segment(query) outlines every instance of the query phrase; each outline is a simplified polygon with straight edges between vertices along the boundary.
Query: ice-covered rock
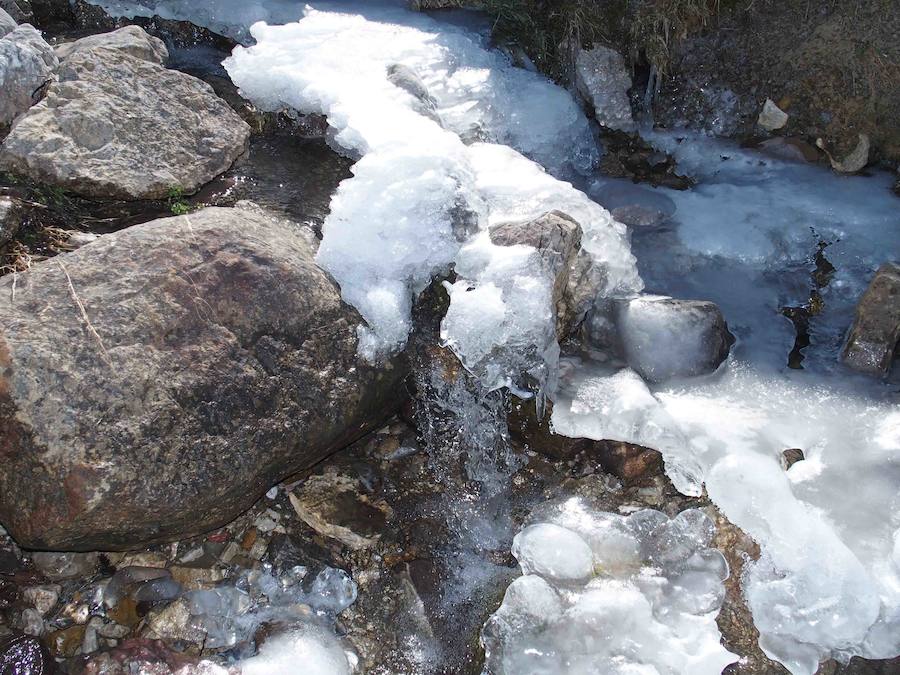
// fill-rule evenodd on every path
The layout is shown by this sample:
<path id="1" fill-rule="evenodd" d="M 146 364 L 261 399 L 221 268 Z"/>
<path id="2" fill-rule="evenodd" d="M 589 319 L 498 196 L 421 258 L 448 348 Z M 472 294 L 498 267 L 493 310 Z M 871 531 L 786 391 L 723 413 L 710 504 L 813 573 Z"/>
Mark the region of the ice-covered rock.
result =
<path id="1" fill-rule="evenodd" d="M 569 334 L 574 326 L 587 310 L 586 304 L 596 292 L 598 284 L 590 284 L 591 269 L 580 270 L 581 239 L 582 231 L 578 223 L 562 212 L 550 212 L 532 221 L 526 222 L 496 224 L 489 229 L 492 244 L 500 246 L 512 246 L 519 245 L 530 246 L 538 251 L 540 265 L 552 280 L 552 301 L 556 319 L 556 333 L 560 339 Z M 593 265 L 587 255 L 583 263 L 589 268 Z"/>
<path id="2" fill-rule="evenodd" d="M 616 50 L 595 44 L 591 49 L 580 49 L 576 57 L 575 68 L 575 81 L 576 89 L 588 105 L 590 105 L 599 124 L 613 130 L 631 132 L 636 129 L 627 92 L 631 87 L 631 80 L 622 57 Z"/>
<path id="3" fill-rule="evenodd" d="M 877 375 L 886 375 L 890 369 L 900 340 L 900 264 L 886 263 L 879 268 L 857 306 L 855 320 L 851 328 L 842 355 L 844 362 L 855 369 Z"/>
<path id="4" fill-rule="evenodd" d="M 676 377 L 690 377 L 714 371 L 727 357 L 734 338 L 729 332 L 722 313 L 713 302 L 686 300 L 657 296 L 642 296 L 618 305 L 617 320 L 620 341 L 629 365 L 649 381 L 660 382 Z"/>
<path id="5" fill-rule="evenodd" d="M 746 574 L 743 584 L 765 652 L 799 674 L 812 675 L 821 659 L 844 652 L 880 659 L 896 655 L 900 599 L 894 592 L 900 573 L 892 559 L 895 533 L 900 525 L 892 515 L 877 516 L 884 509 L 895 514 L 898 503 L 897 474 L 886 469 L 889 457 L 900 449 L 900 415 L 888 395 L 836 385 L 799 373 L 791 379 L 758 372 L 735 363 L 709 381 L 647 386 L 635 373 L 582 365 L 565 379 L 553 409 L 553 429 L 562 434 L 598 439 L 613 438 L 660 449 L 665 459 L 666 471 L 680 491 L 698 493 L 704 480 L 710 497 L 728 518 L 751 535 L 762 547 L 762 557 Z M 804 448 L 805 459 L 785 472 L 779 461 L 783 448 Z M 848 498 L 847 481 L 868 487 Z"/>
<path id="6" fill-rule="evenodd" d="M 512 548 L 525 574 L 510 584 L 500 607 L 487 621 L 482 632 L 487 671 L 498 675 L 589 672 L 618 673 L 654 672 L 716 675 L 738 658 L 720 646 L 715 617 L 725 596 L 723 582 L 729 573 L 723 555 L 709 547 L 714 525 L 701 511 L 684 511 L 672 520 L 657 511 L 640 511 L 629 516 L 593 511 L 574 498 L 556 506 L 543 508 L 538 521 L 518 534 Z"/>
<path id="7" fill-rule="evenodd" d="M 0 38 L 2 38 L 16 28 L 18 24 L 9 13 L 8 13 L 0 6 Z"/>
<path id="8" fill-rule="evenodd" d="M 60 67 L 59 81 L 51 84 L 46 98 L 17 120 L 0 153 L 0 167 L 83 195 L 129 199 L 165 198 L 172 190 L 189 193 L 230 167 L 234 160 L 246 150 L 251 128 L 205 83 L 188 75 L 162 67 L 158 62 L 163 53 L 161 46 L 148 37 L 137 49 L 135 35 L 140 29 L 127 29 L 91 39 L 88 45 L 73 48 Z M 135 50 L 149 60 L 132 55 Z"/>
<path id="9" fill-rule="evenodd" d="M 879 617 L 880 603 L 873 582 L 865 568 L 819 515 L 793 498 L 789 479 L 774 460 L 760 457 L 725 457 L 714 466 L 707 479 L 707 488 L 712 499 L 722 507 L 732 521 L 756 540 L 765 543 L 761 558 L 750 565 L 745 577 L 744 590 L 756 626 L 760 632 L 760 646 L 771 658 L 775 658 L 797 674 L 813 673 L 833 649 L 854 648 L 865 641 L 870 629 Z M 896 637 L 887 651 L 876 656 L 891 656 L 896 645 Z M 739 492 L 732 488 L 737 483 L 745 488 Z"/>
<path id="10" fill-rule="evenodd" d="M 577 534 L 563 527 L 550 523 L 540 523 L 528 527 L 515 536 L 512 551 L 525 574 L 536 574 L 556 582 L 585 582 L 593 575 L 593 565 L 591 549 Z"/>
<path id="11" fill-rule="evenodd" d="M 0 126 L 10 125 L 16 118 L 34 105 L 40 98 L 44 86 L 53 79 L 55 71 L 59 64 L 52 48 L 32 26 L 25 24 L 13 29 L 0 38 Z"/>

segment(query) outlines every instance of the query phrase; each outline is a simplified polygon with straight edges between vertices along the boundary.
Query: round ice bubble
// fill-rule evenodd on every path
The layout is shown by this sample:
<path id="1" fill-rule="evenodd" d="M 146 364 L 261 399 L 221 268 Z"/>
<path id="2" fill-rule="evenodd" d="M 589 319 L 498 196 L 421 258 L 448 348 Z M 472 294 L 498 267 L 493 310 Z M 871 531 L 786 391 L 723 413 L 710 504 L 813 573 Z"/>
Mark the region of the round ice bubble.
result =
<path id="1" fill-rule="evenodd" d="M 559 673 L 591 673 L 607 675 L 660 674 L 717 675 L 737 657 L 722 647 L 715 617 L 724 599 L 728 565 L 720 552 L 708 547 L 714 530 L 712 522 L 702 511 L 688 510 L 671 519 L 659 511 L 643 510 L 628 516 L 593 510 L 580 499 L 573 498 L 558 505 L 546 505 L 540 509 L 541 522 L 525 528 L 514 540 L 513 551 L 525 575 L 511 584 L 499 609 L 487 621 L 482 633 L 487 672 L 497 675 L 547 675 Z M 666 556 L 667 545 L 675 552 Z"/>
<path id="2" fill-rule="evenodd" d="M 536 574 L 550 580 L 560 581 L 583 582 L 593 575 L 593 555 L 590 547 L 580 536 L 571 530 L 551 523 L 540 523 L 526 528 L 513 539 L 512 551 L 525 574 Z"/>

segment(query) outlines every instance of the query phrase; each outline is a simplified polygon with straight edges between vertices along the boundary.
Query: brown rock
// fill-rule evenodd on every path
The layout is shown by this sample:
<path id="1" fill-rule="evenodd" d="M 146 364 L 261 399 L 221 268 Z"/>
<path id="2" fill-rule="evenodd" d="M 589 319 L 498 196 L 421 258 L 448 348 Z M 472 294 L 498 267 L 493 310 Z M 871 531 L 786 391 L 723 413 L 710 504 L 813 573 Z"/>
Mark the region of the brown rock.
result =
<path id="1" fill-rule="evenodd" d="M 36 548 L 74 550 L 117 550 L 199 534 L 230 521 L 281 479 L 311 465 L 377 427 L 403 403 L 405 368 L 402 357 L 375 368 L 357 357 L 358 314 L 341 301 L 338 287 L 315 263 L 308 243 L 289 222 L 275 222 L 241 209 L 210 208 L 187 216 L 163 219 L 110 234 L 71 253 L 38 264 L 18 276 L 14 295 L 11 276 L 0 279 L 0 488 L 0 521 L 21 544 Z"/>
<path id="2" fill-rule="evenodd" d="M 56 631 L 48 635 L 47 638 L 51 652 L 58 657 L 69 658 L 75 655 L 82 643 L 86 628 L 85 626 L 76 624 L 68 628 Z"/>
<path id="3" fill-rule="evenodd" d="M 781 463 L 783 468 L 787 470 L 796 463 L 805 459 L 803 451 L 797 448 L 783 450 L 781 457 Z"/>
<path id="4" fill-rule="evenodd" d="M 538 419 L 535 398 L 524 400 L 513 397 L 508 418 L 508 427 L 510 436 L 516 443 L 525 448 L 556 459 L 569 459 L 592 445 L 593 441 L 585 439 L 574 439 L 554 433 L 550 427 L 550 418 L 552 411 L 552 402 L 548 401 L 544 416 Z"/>
<path id="5" fill-rule="evenodd" d="M 888 375 L 900 337 L 900 265 L 893 263 L 885 263 L 879 269 L 858 304 L 855 319 L 842 354 L 844 362 L 853 369 L 876 375 Z"/>
<path id="6" fill-rule="evenodd" d="M 596 442 L 592 445 L 592 453 L 596 455 L 604 471 L 613 475 L 630 485 L 648 482 L 663 471 L 663 463 L 661 454 L 655 450 L 624 442 L 607 440 Z"/>

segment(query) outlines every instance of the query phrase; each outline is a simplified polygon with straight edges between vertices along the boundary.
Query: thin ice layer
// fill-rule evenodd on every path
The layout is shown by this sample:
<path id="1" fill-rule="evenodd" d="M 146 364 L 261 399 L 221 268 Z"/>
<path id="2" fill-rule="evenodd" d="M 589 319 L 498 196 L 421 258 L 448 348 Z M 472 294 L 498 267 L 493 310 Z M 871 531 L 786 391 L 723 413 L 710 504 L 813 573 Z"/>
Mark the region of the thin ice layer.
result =
<path id="1" fill-rule="evenodd" d="M 534 675 L 550 673 L 601 673 L 613 675 L 639 673 L 716 675 L 738 658 L 722 647 L 715 619 L 724 598 L 724 582 L 729 572 L 722 554 L 708 547 L 715 527 L 706 515 L 697 510 L 684 511 L 671 520 L 658 511 L 639 511 L 629 516 L 593 511 L 576 497 L 559 505 L 541 509 L 536 522 L 517 534 L 512 549 L 524 573 L 509 586 L 499 609 L 487 621 L 482 633 L 487 670 L 498 675 Z"/>
<path id="2" fill-rule="evenodd" d="M 822 658 L 858 655 L 886 659 L 900 654 L 900 564 L 895 543 L 900 535 L 900 406 L 891 386 L 851 374 L 839 365 L 838 353 L 856 301 L 876 268 L 900 250 L 900 210 L 886 177 L 837 177 L 819 168 L 773 159 L 705 138 L 657 134 L 654 141 L 677 155 L 682 169 L 699 179 L 692 191 L 650 190 L 625 192 L 609 181 L 597 184 L 592 194 L 603 202 L 606 194 L 654 209 L 667 205 L 665 223 L 633 234 L 633 246 L 650 291 L 716 301 L 738 340 L 724 369 L 714 375 L 650 386 L 632 371 L 582 362 L 563 363 L 564 389 L 554 409 L 553 428 L 568 435 L 625 440 L 661 450 L 674 485 L 687 494 L 699 494 L 705 481 L 710 496 L 726 515 L 762 544 L 762 558 L 749 568 L 744 587 L 765 652 L 797 673 L 813 673 Z M 785 367 L 796 334 L 782 307 L 809 307 L 810 345 L 804 348 L 801 372 Z M 802 448 L 805 458 L 785 472 L 778 463 L 785 449 Z M 657 359 L 681 358 L 660 332 L 655 338 Z"/>
<path id="3" fill-rule="evenodd" d="M 552 385 L 556 354 L 548 279 L 528 258 L 477 236 L 489 224 L 509 219 L 532 218 L 554 208 L 568 211 L 585 230 L 585 246 L 607 270 L 608 293 L 629 293 L 640 287 L 624 228 L 582 194 L 509 147 L 474 140 L 508 143 L 561 176 L 589 168 L 597 155 L 587 121 L 570 96 L 537 75 L 513 67 L 500 55 L 483 47 L 480 37 L 410 13 L 385 10 L 380 22 L 361 16 L 309 10 L 303 21 L 285 26 L 254 25 L 255 47 L 239 49 L 224 63 L 243 93 L 265 109 L 289 108 L 326 114 L 334 133 L 331 141 L 360 159 L 333 199 L 317 261 L 341 284 L 343 297 L 360 311 L 367 324 L 360 329 L 360 351 L 370 360 L 403 347 L 409 332 L 412 299 L 454 264 L 460 278 L 452 290 L 451 309 L 443 331 L 445 339 L 490 388 L 511 384 L 526 372 L 542 386 Z M 397 85 L 398 64 L 403 67 L 404 86 Z"/>

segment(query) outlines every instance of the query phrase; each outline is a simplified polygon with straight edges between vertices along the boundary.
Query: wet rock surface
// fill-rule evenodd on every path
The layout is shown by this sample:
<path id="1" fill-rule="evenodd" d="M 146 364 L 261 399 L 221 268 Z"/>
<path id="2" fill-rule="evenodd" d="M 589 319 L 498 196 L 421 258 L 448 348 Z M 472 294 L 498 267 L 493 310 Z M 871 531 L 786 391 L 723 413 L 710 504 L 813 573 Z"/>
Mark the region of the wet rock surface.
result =
<path id="1" fill-rule="evenodd" d="M 86 196 L 127 199 L 163 198 L 174 190 L 188 194 L 226 170 L 246 149 L 251 129 L 202 81 L 161 66 L 158 59 L 165 53 L 161 44 L 150 42 L 139 49 L 134 38 L 134 29 L 124 29 L 127 40 L 119 32 L 87 39 L 89 43 L 63 48 L 64 58 L 56 81 L 48 89 L 47 98 L 21 118 L 7 137 L 0 152 L 0 167 Z M 121 82 L 130 82 L 130 87 L 122 88 Z"/>
<path id="2" fill-rule="evenodd" d="M 887 263 L 879 268 L 857 306 L 855 321 L 850 330 L 842 356 L 845 363 L 856 370 L 876 375 L 887 375 L 896 354 L 897 346 L 900 342 L 900 264 Z"/>
<path id="3" fill-rule="evenodd" d="M 4 639 L 0 638 L 0 672 L 18 675 L 50 675 L 55 669 L 47 649 L 38 639 L 32 636 L 21 634 Z"/>
<path id="4" fill-rule="evenodd" d="M 109 235 L 70 254 L 36 266 L 18 277 L 14 296 L 9 276 L 0 282 L 3 321 L 2 450 L 10 468 L 1 479 L 0 517 L 23 545 L 61 549 L 122 548 L 199 532 L 231 519 L 280 478 L 318 460 L 357 437 L 403 402 L 397 392 L 405 372 L 400 361 L 376 369 L 360 363 L 356 354 L 358 315 L 343 304 L 334 284 L 312 261 L 310 245 L 296 225 L 268 220 L 242 209 L 209 209 L 185 217 L 165 219 Z"/>

